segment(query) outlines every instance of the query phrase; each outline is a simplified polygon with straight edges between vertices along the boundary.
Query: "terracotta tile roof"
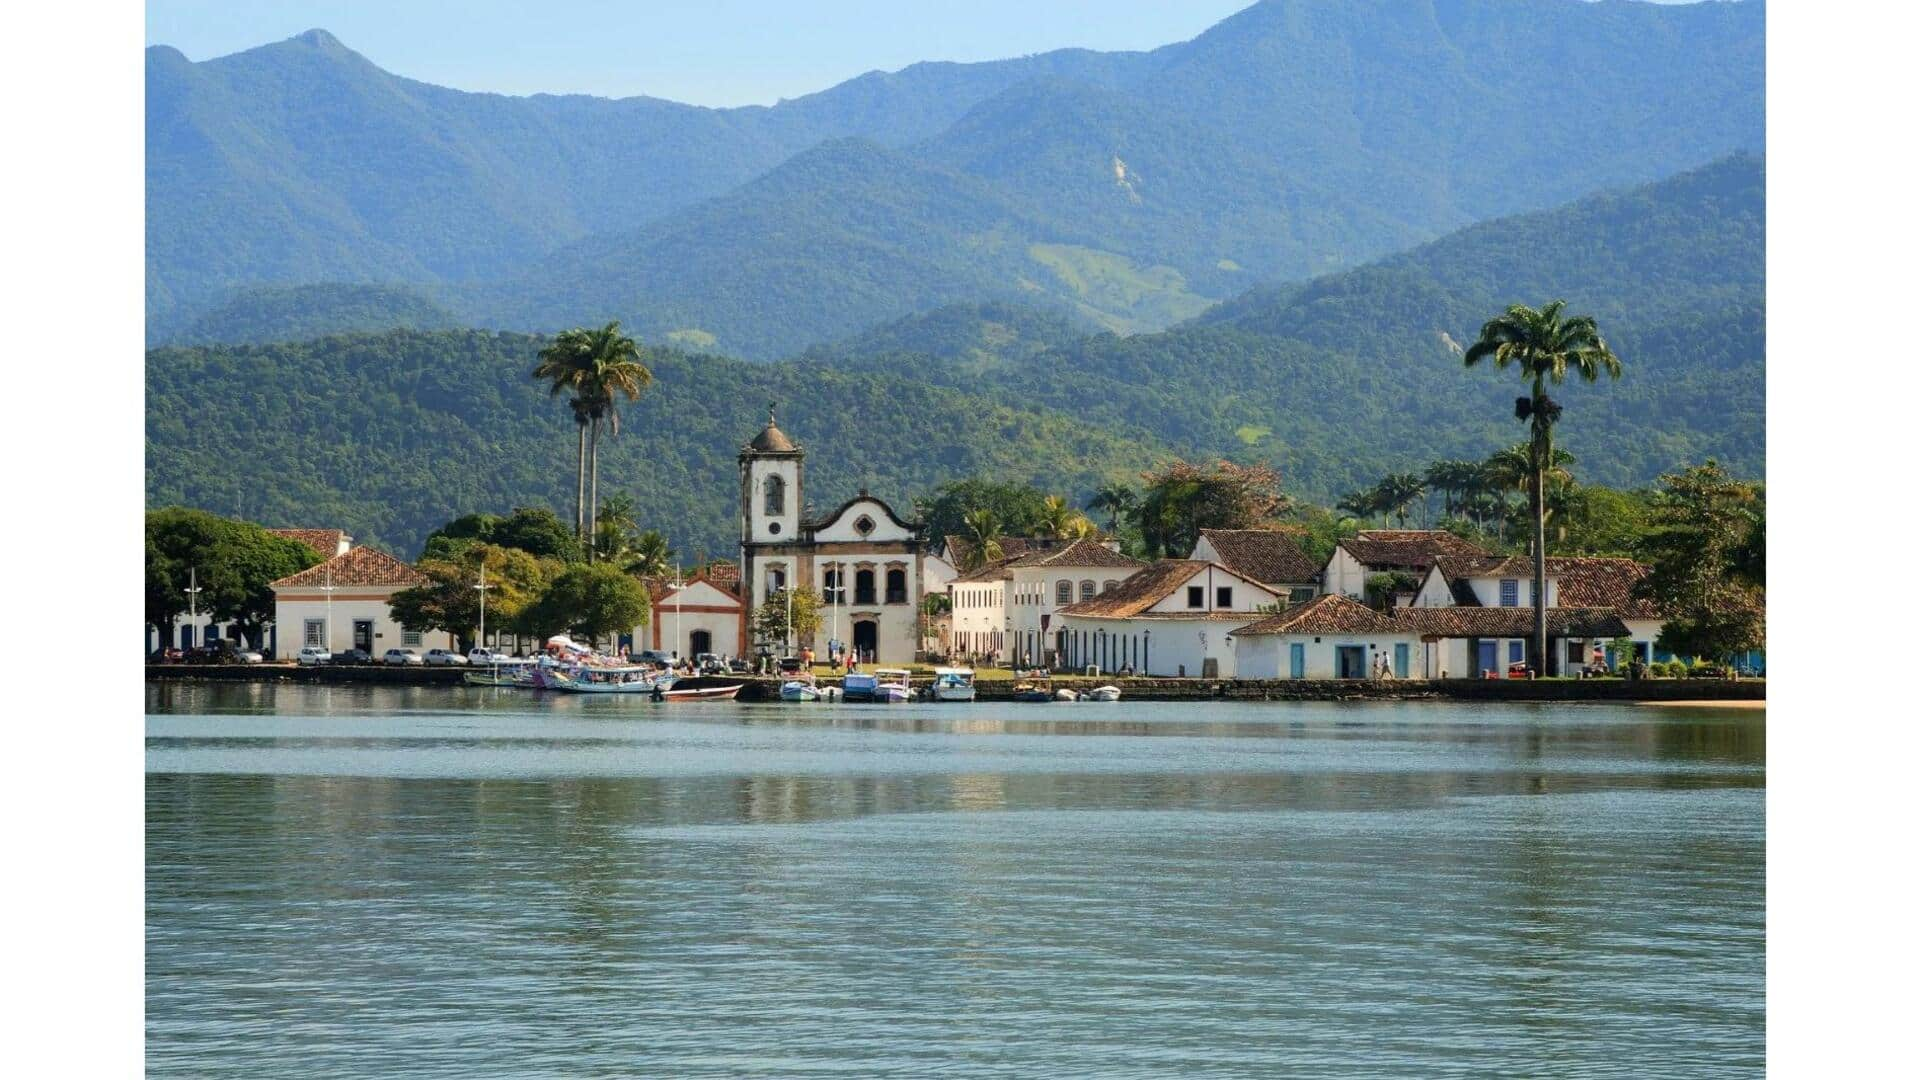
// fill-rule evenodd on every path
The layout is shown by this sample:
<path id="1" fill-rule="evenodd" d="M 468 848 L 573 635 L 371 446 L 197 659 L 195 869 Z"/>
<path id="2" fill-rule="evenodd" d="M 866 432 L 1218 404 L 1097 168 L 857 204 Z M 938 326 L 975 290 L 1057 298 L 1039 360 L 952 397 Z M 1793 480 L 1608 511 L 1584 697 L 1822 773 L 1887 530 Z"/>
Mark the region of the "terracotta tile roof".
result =
<path id="1" fill-rule="evenodd" d="M 1211 565 L 1203 560 L 1165 559 L 1146 566 L 1123 580 L 1115 587 L 1094 597 L 1060 608 L 1059 614 L 1112 618 L 1126 618 L 1138 615 L 1169 596 L 1195 574 Z"/>
<path id="2" fill-rule="evenodd" d="M 740 570 L 737 564 L 727 560 L 714 560 L 701 573 L 707 580 L 719 587 L 736 592 L 740 577 Z"/>
<path id="3" fill-rule="evenodd" d="M 1010 559 L 1037 550 L 1046 550 L 1066 545 L 1070 541 L 1045 537 L 1001 537 L 999 543 L 1003 559 Z M 973 550 L 973 542 L 968 538 L 950 535 L 944 538 L 946 554 L 956 568 L 964 566 Z"/>
<path id="4" fill-rule="evenodd" d="M 1322 595 L 1249 624 L 1236 631 L 1236 635 L 1304 634 L 1402 634 L 1410 632 L 1406 626 L 1343 595 Z"/>
<path id="5" fill-rule="evenodd" d="M 952 583 L 976 583 L 1010 579 L 1011 574 L 1007 567 L 1016 560 L 1010 557 L 988 562 L 973 571 L 962 574 L 954 578 Z"/>
<path id="6" fill-rule="evenodd" d="M 274 535 L 295 540 L 305 544 L 323 557 L 330 558 L 338 552 L 342 541 L 350 542 L 351 538 L 343 530 L 323 528 L 289 528 L 270 528 L 265 530 Z"/>
<path id="7" fill-rule="evenodd" d="M 1140 569 L 1148 564 L 1107 548 L 1100 540 L 1089 538 L 1081 538 L 1057 547 L 1030 550 L 1011 559 L 1007 565 L 1015 567 L 1053 566 Z"/>
<path id="8" fill-rule="evenodd" d="M 1649 619 L 1661 617 L 1650 602 L 1633 597 L 1633 587 L 1650 569 L 1632 559 L 1618 558 L 1549 556 L 1546 561 L 1546 575 L 1558 582 L 1553 594 L 1560 606 L 1574 608 L 1615 608 L 1624 618 Z M 1461 607 L 1480 604 L 1467 582 L 1468 578 L 1531 578 L 1533 567 L 1531 556 L 1442 556 L 1436 563 Z"/>
<path id="9" fill-rule="evenodd" d="M 1532 634 L 1533 614 L 1531 608 L 1509 607 L 1456 607 L 1422 608 L 1395 608 L 1392 620 L 1418 633 L 1454 638 L 1473 637 L 1524 638 Z M 1613 638 L 1628 635 L 1628 630 L 1618 611 L 1612 608 L 1554 608 L 1547 611 L 1549 637 Z"/>
<path id="10" fill-rule="evenodd" d="M 1241 529 L 1201 529 L 1201 536 L 1207 540 L 1223 565 L 1238 574 L 1264 584 L 1295 584 L 1316 582 L 1321 567 L 1301 549 L 1291 534 L 1275 530 Z"/>
<path id="11" fill-rule="evenodd" d="M 330 579 L 333 586 L 388 586 L 409 587 L 426 584 L 431 580 L 413 567 L 386 553 L 370 547 L 356 547 L 297 573 L 270 583 L 271 588 L 322 586 Z"/>
<path id="12" fill-rule="evenodd" d="M 1486 552 L 1471 542 L 1441 530 L 1363 530 L 1355 537 L 1341 541 L 1339 545 L 1360 562 L 1369 567 L 1403 569 L 1424 572 L 1432 566 L 1437 558 L 1448 555 L 1485 556 Z"/>

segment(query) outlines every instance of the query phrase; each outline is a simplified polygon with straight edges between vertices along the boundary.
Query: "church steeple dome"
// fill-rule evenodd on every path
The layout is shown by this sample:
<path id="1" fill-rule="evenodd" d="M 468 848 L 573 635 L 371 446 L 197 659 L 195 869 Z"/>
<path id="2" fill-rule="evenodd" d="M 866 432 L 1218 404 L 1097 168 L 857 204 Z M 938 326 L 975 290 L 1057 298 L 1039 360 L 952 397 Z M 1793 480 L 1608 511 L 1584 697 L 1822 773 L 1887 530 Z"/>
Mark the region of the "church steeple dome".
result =
<path id="1" fill-rule="evenodd" d="M 775 403 L 769 403 L 769 415 L 766 427 L 747 444 L 746 450 L 760 454 L 781 454 L 798 452 L 799 448 L 776 424 L 774 413 Z"/>

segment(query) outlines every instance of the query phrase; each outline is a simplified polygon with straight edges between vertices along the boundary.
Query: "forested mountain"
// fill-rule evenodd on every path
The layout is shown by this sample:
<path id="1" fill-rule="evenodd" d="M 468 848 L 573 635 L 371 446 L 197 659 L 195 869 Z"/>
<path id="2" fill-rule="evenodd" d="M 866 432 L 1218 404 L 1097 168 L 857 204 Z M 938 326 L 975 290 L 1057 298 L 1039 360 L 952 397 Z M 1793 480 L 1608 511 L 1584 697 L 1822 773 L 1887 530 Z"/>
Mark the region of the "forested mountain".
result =
<path id="1" fill-rule="evenodd" d="M 395 286 L 321 284 L 285 287 L 259 287 L 241 290 L 169 336 L 180 344 L 247 343 L 308 339 L 332 334 L 400 329 L 453 329 L 464 325 L 450 310 L 413 289 Z"/>
<path id="2" fill-rule="evenodd" d="M 411 559 L 430 530 L 459 514 L 540 504 L 571 514 L 576 435 L 569 411 L 528 379 L 541 338 L 478 331 L 333 336 L 303 343 L 156 349 L 146 356 L 148 506 L 181 504 L 272 524 L 336 526 Z M 826 363 L 758 364 L 661 348 L 647 350 L 655 387 L 624 412 L 620 434 L 602 441 L 601 493 L 630 492 L 645 524 L 667 533 L 682 555 L 730 555 L 738 545 L 738 449 L 764 425 L 768 401 L 780 402 L 780 424 L 809 451 L 808 499 L 824 511 L 866 486 L 907 513 L 911 497 L 955 477 L 981 474 L 1028 480 L 1062 491 L 1090 490 L 1107 479 L 1131 478 L 1136 463 L 1167 453 L 1153 436 L 1125 425 L 1096 428 L 1048 410 L 999 404 L 915 379 L 846 372 Z"/>
<path id="3" fill-rule="evenodd" d="M 1756 2 L 1673 6 L 1573 0 L 1265 0 L 1190 41 L 1135 55 L 1069 51 L 989 64 L 930 64 L 863 78 L 772 108 L 704 110 L 655 100 L 464 94 L 384 73 L 322 32 L 198 65 L 163 47 L 148 53 L 149 331 L 164 337 L 245 287 L 337 281 L 445 287 L 431 294 L 471 324 L 542 330 L 619 316 L 650 340 L 712 341 L 724 352 L 764 359 L 935 306 L 1000 298 L 1069 310 L 1123 332 L 1167 326 L 1261 280 L 1302 278 L 1405 247 L 1487 216 L 1548 206 L 1602 186 L 1650 180 L 1731 150 L 1763 148 L 1764 8 Z"/>
<path id="4" fill-rule="evenodd" d="M 1561 208 L 1486 222 L 1395 257 L 1300 284 L 1254 290 L 1179 328 L 1129 337 L 1098 335 L 1048 349 L 1017 364 L 957 366 L 928 360 L 965 332 L 944 324 L 920 335 L 899 332 L 812 351 L 843 370 L 905 375 L 956 386 L 996 400 L 1046 406 L 1101 424 L 1134 423 L 1180 450 L 1276 463 L 1292 489 L 1325 499 L 1437 458 L 1478 458 L 1523 436 L 1510 408 L 1521 387 L 1510 373 L 1464 370 L 1458 353 L 1486 319 L 1510 303 L 1567 299 L 1574 311 L 1594 314 L 1627 366 L 1620 382 L 1566 387 L 1560 439 L 1579 459 L 1578 478 L 1615 484 L 1643 483 L 1676 464 L 1715 456 L 1741 476 L 1764 472 L 1764 168 L 1761 160 L 1741 155 L 1641 188 L 1590 197 Z"/>

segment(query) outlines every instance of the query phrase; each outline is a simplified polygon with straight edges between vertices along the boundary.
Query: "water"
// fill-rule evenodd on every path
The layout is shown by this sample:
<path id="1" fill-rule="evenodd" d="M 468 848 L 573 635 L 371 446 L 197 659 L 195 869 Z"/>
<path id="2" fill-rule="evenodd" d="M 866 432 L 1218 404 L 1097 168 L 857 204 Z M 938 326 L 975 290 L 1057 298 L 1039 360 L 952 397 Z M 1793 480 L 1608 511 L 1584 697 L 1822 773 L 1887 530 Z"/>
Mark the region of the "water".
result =
<path id="1" fill-rule="evenodd" d="M 147 703 L 147 1054 L 154 1076 L 1562 1076 L 1759 1076 L 1764 1052 L 1764 719 L 1761 713 L 1596 706 L 1495 707 L 1439 704 L 670 705 L 473 689 L 151 685 Z"/>

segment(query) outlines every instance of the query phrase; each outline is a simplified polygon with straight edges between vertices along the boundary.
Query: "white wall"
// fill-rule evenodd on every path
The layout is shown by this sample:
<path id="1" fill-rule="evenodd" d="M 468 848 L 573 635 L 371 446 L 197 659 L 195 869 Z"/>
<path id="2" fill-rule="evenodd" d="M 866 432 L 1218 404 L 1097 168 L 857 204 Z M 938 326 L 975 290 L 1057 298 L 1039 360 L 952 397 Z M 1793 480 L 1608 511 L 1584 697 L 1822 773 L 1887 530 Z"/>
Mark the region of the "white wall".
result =
<path id="1" fill-rule="evenodd" d="M 802 502 L 799 458 L 755 458 L 748 463 L 748 504 L 749 538 L 756 542 L 789 542 L 797 538 Z M 781 514 L 765 514 L 765 494 L 768 477 L 778 476 L 785 484 L 785 496 Z"/>
<path id="2" fill-rule="evenodd" d="M 1185 614 L 1201 611 L 1232 611 L 1252 614 L 1280 603 L 1284 599 L 1265 587 L 1214 563 L 1202 568 L 1185 580 L 1163 599 L 1153 605 L 1149 610 L 1156 613 Z M 1197 586 L 1202 589 L 1203 607 L 1190 607 L 1188 599 L 1188 588 Z M 1231 602 L 1223 606 L 1217 603 L 1217 590 L 1222 587 L 1232 588 Z"/>
<path id="3" fill-rule="evenodd" d="M 423 654 L 431 648 L 454 648 L 452 635 L 443 631 L 422 632 L 418 645 L 407 643 L 404 630 L 393 618 L 386 599 L 361 593 L 351 598 L 335 597 L 331 605 L 331 636 L 325 642 L 331 652 L 343 652 L 353 647 L 353 630 L 356 619 L 373 621 L 374 639 L 370 651 L 376 660 L 389 648 L 411 648 Z M 322 620 L 323 637 L 329 607 L 324 600 L 277 601 L 275 620 L 278 627 L 277 658 L 294 659 L 306 640 L 305 628 L 307 620 Z"/>
<path id="4" fill-rule="evenodd" d="M 1337 547 L 1323 573 L 1322 591 L 1327 594 L 1341 595 L 1364 603 L 1367 569 L 1343 547 Z"/>
<path id="5" fill-rule="evenodd" d="M 850 543 L 867 542 L 876 543 L 897 542 L 912 539 L 912 533 L 894 523 L 885 506 L 875 498 L 857 499 L 830 522 L 826 522 L 814 530 L 813 539 L 817 543 L 845 542 Z M 863 535 L 853 526 L 863 515 L 871 520 L 874 526 L 871 532 Z"/>
<path id="6" fill-rule="evenodd" d="M 1490 607 L 1500 606 L 1500 584 L 1502 580 L 1515 580 L 1517 584 L 1518 607 L 1527 608 L 1532 607 L 1532 577 L 1530 570 L 1521 576 L 1511 579 L 1495 577 L 1474 577 L 1467 580 L 1481 606 Z M 1557 583 L 1555 577 L 1549 576 L 1546 582 L 1547 607 L 1557 606 Z"/>
<path id="7" fill-rule="evenodd" d="M 1061 604 L 1057 604 L 1057 582 L 1070 582 L 1074 603 L 1081 599 L 1081 582 L 1093 581 L 1096 595 L 1107 590 L 1110 583 L 1115 587 L 1136 572 L 1135 568 L 1058 566 L 1054 567 L 1010 567 L 1011 580 L 1008 597 L 1009 657 L 1019 655 L 1025 664 L 1042 665 L 1052 647 L 1051 638 Z"/>
<path id="8" fill-rule="evenodd" d="M 1006 650 L 1007 607 L 1006 602 L 1008 581 L 976 581 L 972 582 L 957 582 L 950 586 L 949 594 L 954 604 L 951 617 L 952 647 L 957 651 L 989 653 L 997 647 Z"/>
<path id="9" fill-rule="evenodd" d="M 1234 678 L 1236 656 L 1226 640 L 1241 623 L 1231 619 L 1105 619 L 1061 614 L 1056 621 L 1059 628 L 1071 634 L 1085 634 L 1069 643 L 1069 649 L 1083 649 L 1083 653 L 1060 660 L 1061 668 L 1078 672 L 1088 663 L 1100 662 L 1101 642 L 1112 639 L 1113 663 L 1102 670 L 1112 672 L 1121 670 L 1139 654 L 1138 673 L 1159 676 L 1176 676 L 1201 677 L 1207 658 L 1219 660 L 1219 678 Z"/>
<path id="10" fill-rule="evenodd" d="M 1407 679 L 1427 678 L 1422 644 L 1415 634 L 1372 635 L 1256 635 L 1235 637 L 1236 671 L 1241 679 L 1286 679 L 1292 677 L 1291 646 L 1297 643 L 1304 647 L 1305 679 L 1335 679 L 1338 671 L 1336 649 L 1343 646 L 1359 646 L 1366 650 L 1364 671 L 1370 674 L 1375 663 L 1383 656 L 1392 663 L 1395 645 L 1406 645 L 1408 653 Z"/>

